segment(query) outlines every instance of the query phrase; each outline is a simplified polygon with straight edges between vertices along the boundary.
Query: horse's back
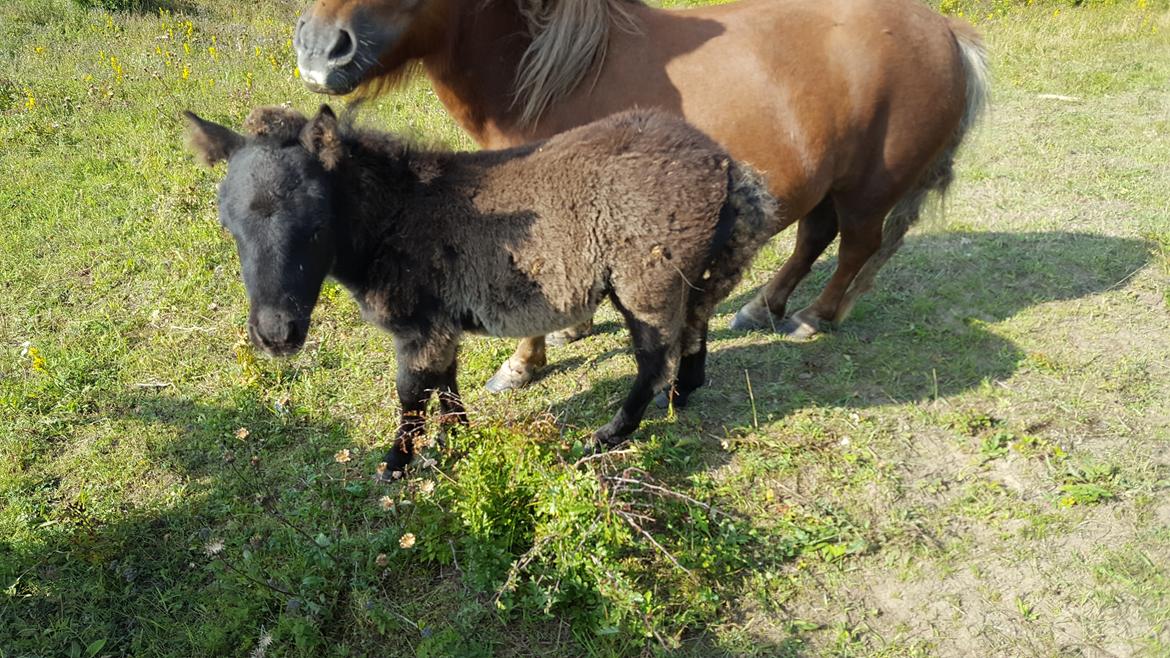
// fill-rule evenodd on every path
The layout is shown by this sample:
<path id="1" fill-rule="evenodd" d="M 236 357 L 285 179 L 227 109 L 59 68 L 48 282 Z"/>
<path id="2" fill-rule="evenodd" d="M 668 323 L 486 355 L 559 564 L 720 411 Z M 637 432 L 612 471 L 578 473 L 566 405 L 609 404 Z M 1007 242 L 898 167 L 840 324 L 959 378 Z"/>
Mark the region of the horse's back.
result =
<path id="1" fill-rule="evenodd" d="M 874 180 L 874 167 L 880 162 L 891 166 L 891 176 L 913 177 L 946 142 L 962 114 L 966 87 L 950 21 L 914 0 L 742 0 L 736 3 L 677 11 L 640 8 L 641 34 L 614 34 L 606 63 L 595 86 L 580 90 L 581 97 L 565 105 L 599 115 L 631 106 L 655 106 L 681 115 L 721 143 L 735 156 L 765 171 L 773 192 L 797 211 L 806 211 L 830 190 L 868 183 L 895 187 L 897 182 Z M 577 118 L 567 116 L 549 123 L 571 124 Z"/>

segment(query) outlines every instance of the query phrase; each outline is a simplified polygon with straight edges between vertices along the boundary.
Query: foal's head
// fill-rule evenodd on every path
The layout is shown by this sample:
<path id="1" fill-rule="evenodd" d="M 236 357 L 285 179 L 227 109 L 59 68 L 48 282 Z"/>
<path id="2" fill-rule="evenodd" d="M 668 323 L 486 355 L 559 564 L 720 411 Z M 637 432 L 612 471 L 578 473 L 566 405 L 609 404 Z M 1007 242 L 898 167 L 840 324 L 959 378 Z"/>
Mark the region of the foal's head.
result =
<path id="1" fill-rule="evenodd" d="M 326 105 L 311 121 L 299 113 L 281 108 L 260 108 L 247 118 L 244 135 L 186 112 L 191 147 L 208 166 L 227 160 L 229 169 L 218 190 L 219 219 L 236 240 L 243 276 L 250 303 L 248 334 L 255 345 L 274 357 L 294 353 L 304 345 L 312 311 L 324 280 L 334 264 L 336 236 L 333 208 L 331 170 L 337 165 L 342 151 L 336 116 Z"/>

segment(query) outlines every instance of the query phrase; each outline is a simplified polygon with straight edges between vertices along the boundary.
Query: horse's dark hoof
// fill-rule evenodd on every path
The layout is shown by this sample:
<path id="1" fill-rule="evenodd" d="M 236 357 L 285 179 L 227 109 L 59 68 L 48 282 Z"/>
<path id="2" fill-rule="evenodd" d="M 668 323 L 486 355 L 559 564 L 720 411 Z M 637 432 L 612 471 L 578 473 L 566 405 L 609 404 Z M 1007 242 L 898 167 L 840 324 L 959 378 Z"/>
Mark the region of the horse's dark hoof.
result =
<path id="1" fill-rule="evenodd" d="M 673 394 L 673 399 L 672 401 L 670 391 L 664 391 L 659 393 L 655 398 L 655 405 L 660 409 L 666 409 L 670 407 L 673 402 L 674 409 L 681 409 L 686 407 L 688 402 L 690 393 L 675 390 Z"/>
<path id="2" fill-rule="evenodd" d="M 595 431 L 592 438 L 592 443 L 594 448 L 593 452 L 603 452 L 620 445 L 628 440 L 630 432 L 623 433 L 611 426 L 612 422 Z"/>
<path id="3" fill-rule="evenodd" d="M 730 324 L 730 329 L 737 331 L 774 330 L 783 320 L 774 315 L 762 306 L 752 301 L 739 310 L 733 318 Z"/>
<path id="4" fill-rule="evenodd" d="M 592 325 L 586 326 L 576 326 L 561 330 L 547 335 L 545 338 L 546 345 L 554 347 L 562 347 L 587 337 L 592 332 Z"/>
<path id="5" fill-rule="evenodd" d="M 775 329 L 775 332 L 790 340 L 799 341 L 806 341 L 811 339 L 820 333 L 818 327 L 814 324 L 798 318 L 796 315 L 778 324 Z"/>
<path id="6" fill-rule="evenodd" d="M 535 369 L 529 366 L 516 366 L 510 358 L 502 364 L 492 378 L 485 384 L 485 388 L 492 393 L 500 393 L 505 391 L 519 389 L 528 385 L 535 377 Z"/>

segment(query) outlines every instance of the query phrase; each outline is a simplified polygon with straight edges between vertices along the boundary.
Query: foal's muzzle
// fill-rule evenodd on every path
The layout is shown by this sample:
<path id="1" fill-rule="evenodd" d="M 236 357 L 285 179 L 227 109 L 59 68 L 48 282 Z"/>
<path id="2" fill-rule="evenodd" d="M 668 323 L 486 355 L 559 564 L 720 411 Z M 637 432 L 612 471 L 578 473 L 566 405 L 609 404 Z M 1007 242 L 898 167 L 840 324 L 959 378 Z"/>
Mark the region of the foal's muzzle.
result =
<path id="1" fill-rule="evenodd" d="M 308 320 L 299 318 L 288 312 L 270 309 L 261 309 L 250 318 L 248 324 L 248 334 L 254 345 L 271 356 L 286 356 L 294 353 L 302 347 L 307 336 Z"/>

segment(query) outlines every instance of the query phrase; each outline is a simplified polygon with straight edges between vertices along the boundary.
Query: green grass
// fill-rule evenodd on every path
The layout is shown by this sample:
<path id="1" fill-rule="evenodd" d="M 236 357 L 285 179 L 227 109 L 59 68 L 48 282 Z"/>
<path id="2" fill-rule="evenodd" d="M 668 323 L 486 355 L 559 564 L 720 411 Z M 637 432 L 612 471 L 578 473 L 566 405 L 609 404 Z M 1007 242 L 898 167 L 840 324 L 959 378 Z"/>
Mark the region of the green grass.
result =
<path id="1" fill-rule="evenodd" d="M 182 108 L 237 126 L 255 105 L 287 102 L 308 112 L 321 103 L 295 80 L 289 34 L 300 2 L 179 4 L 174 12 L 107 13 L 59 0 L 21 0 L 0 5 L 0 532 L 0 656 L 237 656 L 404 655 L 432 656 L 673 654 L 698 656 L 1165 655 L 1170 652 L 1170 370 L 1170 140 L 1170 18 L 1163 3 L 962 4 L 987 35 L 995 69 L 995 109 L 963 154 L 946 214 L 916 230 L 844 327 L 804 345 L 725 331 L 729 313 L 780 264 L 792 235 L 768 247 L 714 326 L 710 385 L 677 417 L 653 414 L 630 453 L 577 465 L 580 441 L 610 414 L 635 370 L 615 313 L 602 311 L 599 334 L 555 352 L 549 373 L 526 392 L 494 398 L 479 388 L 512 345 L 477 338 L 464 345 L 460 378 L 473 414 L 473 431 L 451 439 L 407 482 L 382 487 L 369 479 L 397 424 L 390 339 L 360 321 L 344 290 L 326 288 L 307 349 L 288 361 L 256 358 L 242 332 L 247 310 L 233 245 L 214 217 L 215 172 L 196 166 L 181 144 Z M 471 148 L 423 82 L 372 104 L 367 120 L 430 142 Z M 830 257 L 796 295 L 806 301 L 828 277 Z"/>

